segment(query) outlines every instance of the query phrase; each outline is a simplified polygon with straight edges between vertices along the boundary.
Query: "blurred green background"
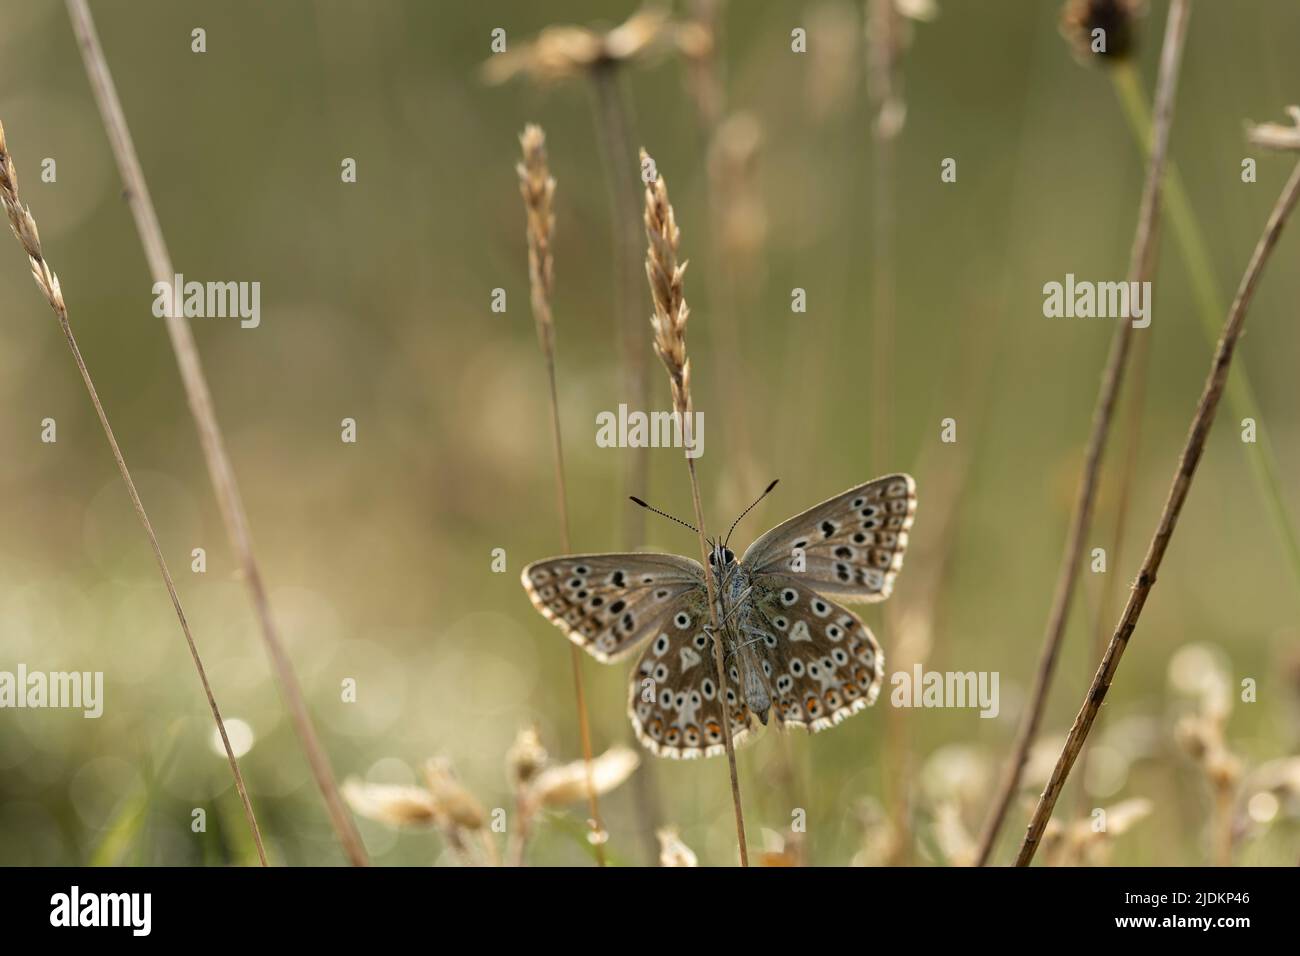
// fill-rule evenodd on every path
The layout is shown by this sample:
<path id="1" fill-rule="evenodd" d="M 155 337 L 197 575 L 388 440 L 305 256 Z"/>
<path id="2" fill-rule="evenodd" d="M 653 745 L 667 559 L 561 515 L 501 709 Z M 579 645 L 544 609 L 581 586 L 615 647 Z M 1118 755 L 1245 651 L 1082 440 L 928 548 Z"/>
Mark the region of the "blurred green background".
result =
<path id="1" fill-rule="evenodd" d="M 634 4 L 102 0 L 92 7 L 177 268 L 191 279 L 261 281 L 261 328 L 201 318 L 193 322 L 280 625 L 339 777 L 413 783 L 425 758 L 445 754 L 487 809 L 513 806 L 503 759 L 519 728 L 535 721 L 557 762 L 579 756 L 567 641 L 532 610 L 517 578 L 524 564 L 558 551 L 544 376 L 529 306 L 523 216 L 514 169 L 524 122 L 545 126 L 557 192 L 556 290 L 559 378 L 576 549 L 617 550 L 626 510 L 622 455 L 595 445 L 595 414 L 631 400 L 619 366 L 610 206 L 586 81 L 483 83 L 493 28 L 520 45 L 551 22 L 615 26 Z M 872 475 L 909 469 L 919 482 L 918 540 L 943 487 L 953 512 L 938 540 L 910 555 L 893 601 L 864 613 L 893 663 L 909 613 L 926 620 L 921 656 L 928 669 L 1000 671 L 1002 704 L 996 721 L 967 710 L 891 710 L 886 700 L 825 735 L 767 733 L 739 758 L 752 844 L 776 847 L 798 807 L 808 811 L 802 858 L 813 863 L 952 861 L 979 826 L 1033 673 L 1111 322 L 1043 318 L 1044 282 L 1124 276 L 1144 167 L 1106 71 L 1077 63 L 1058 31 L 1059 5 L 1043 0 L 939 0 L 937 19 L 912 25 L 902 61 L 907 118 L 894 149 L 896 333 L 889 365 L 893 454 L 872 460 L 873 166 L 861 3 L 822 2 L 725 5 L 720 53 L 728 112 L 748 110 L 762 131 L 748 194 L 761 213 L 729 306 L 711 226 L 707 147 L 681 58 L 672 51 L 620 71 L 635 133 L 668 181 L 682 235 L 696 400 L 708 423 L 700 474 L 710 527 L 722 525 L 773 476 L 783 483 L 736 534 L 742 546 L 770 525 Z M 169 602 L 65 345 L 14 241 L 0 252 L 0 670 L 103 670 L 107 701 L 99 721 L 68 711 L 0 710 L 0 863 L 227 863 L 253 860 L 239 806 Z M 274 684 L 217 510 L 143 257 L 62 3 L 37 0 L 0 9 L 0 119 L 83 351 L 170 562 L 223 712 L 252 729 L 242 766 L 275 862 L 327 865 L 343 861 Z M 1196 675 L 1216 660 L 1234 700 L 1242 678 L 1258 681 L 1258 701 L 1233 707 L 1225 744 L 1240 762 L 1235 863 L 1293 863 L 1300 848 L 1300 793 L 1250 802 L 1253 770 L 1300 753 L 1300 595 L 1225 403 L 1169 555 L 1093 737 L 1104 756 L 1070 782 L 1058 819 L 1142 796 L 1155 810 L 1109 846 L 1112 863 L 1197 864 L 1209 860 L 1214 799 L 1203 769 L 1178 746 L 1178 721 L 1194 708 L 1175 655 Z M 1300 6 L 1287 0 L 1194 3 L 1171 148 L 1206 236 L 1215 281 L 1231 294 L 1290 165 L 1245 143 L 1245 120 L 1277 120 L 1300 95 Z M 1122 598 L 1158 515 L 1210 358 L 1186 270 L 1167 228 L 1159 259 L 1143 428 L 1116 591 Z M 616 861 L 648 861 L 646 797 L 706 863 L 731 863 L 735 850 L 724 762 L 660 762 L 646 753 L 640 775 L 601 800 Z M 1296 399 L 1300 234 L 1285 233 L 1257 295 L 1238 360 L 1251 374 L 1292 514 L 1300 514 L 1300 418 Z M 1102 576 L 1085 573 L 1043 728 L 1060 740 L 1091 679 Z M 629 741 L 625 666 L 584 665 L 596 749 Z M 360 821 L 368 848 L 381 864 L 455 862 L 436 832 Z M 692 510 L 680 452 L 652 450 L 649 487 L 629 490 L 678 515 Z M 539 825 L 531 863 L 586 861 L 578 808 Z M 1089 543 L 1112 552 L 1125 402 Z M 1135 63 L 1149 101 L 1167 3 L 1153 2 L 1141 23 Z M 693 555 L 694 538 L 654 518 L 647 544 Z M 1028 814 L 1015 805 L 997 858 L 1009 855 Z M 888 821 L 901 819 L 905 849 L 886 853 Z M 747 450 L 726 425 L 739 407 L 749 425 Z M 731 311 L 738 345 L 719 347 L 722 311 Z M 654 408 L 668 408 L 666 381 L 653 362 Z M 941 419 L 957 419 L 958 442 L 938 443 Z M 192 548 L 207 549 L 207 574 L 189 573 Z M 947 567 L 933 593 L 919 587 L 942 557 Z M 808 53 L 790 52 L 792 28 L 808 29 Z M 340 183 L 342 158 L 357 159 L 358 182 Z M 208 809 L 207 833 L 190 832 L 193 807 Z M 342 418 L 357 419 L 357 444 L 340 442 Z M 1240 181 L 1245 156 L 1258 159 L 1258 183 Z M 207 53 L 190 52 L 192 28 L 207 29 Z M 57 443 L 39 441 L 43 418 L 57 419 Z M 945 157 L 957 159 L 957 183 L 939 181 Z M 794 287 L 807 290 L 807 313 L 790 312 Z M 508 572 L 491 572 L 492 548 L 506 549 Z M 357 703 L 339 700 L 344 678 L 357 679 Z M 57 160 L 57 183 L 40 181 L 43 158 Z M 504 315 L 489 308 L 496 287 L 508 294 Z"/>

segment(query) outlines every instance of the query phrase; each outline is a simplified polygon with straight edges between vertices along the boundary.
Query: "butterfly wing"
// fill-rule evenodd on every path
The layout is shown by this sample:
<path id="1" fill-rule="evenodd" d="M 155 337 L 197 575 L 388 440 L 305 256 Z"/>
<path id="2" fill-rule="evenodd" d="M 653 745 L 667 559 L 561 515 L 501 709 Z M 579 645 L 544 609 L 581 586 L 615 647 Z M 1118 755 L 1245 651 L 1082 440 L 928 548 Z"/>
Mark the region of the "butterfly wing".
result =
<path id="1" fill-rule="evenodd" d="M 538 561 L 522 569 L 521 581 L 533 605 L 575 643 L 605 664 L 623 658 L 645 639 L 655 636 L 672 623 L 671 618 L 688 607 L 708 610 L 702 566 L 695 561 L 671 555 L 647 553 L 616 553 L 565 556 Z M 690 625 L 698 624 L 699 612 L 690 611 Z"/>
<path id="2" fill-rule="evenodd" d="M 878 478 L 845 491 L 780 524 L 756 540 L 746 551 L 741 562 L 755 575 L 776 573 L 793 575 L 809 587 L 851 601 L 881 601 L 888 597 L 901 567 L 916 504 L 915 482 L 905 473 Z M 805 565 L 799 572 L 794 549 L 802 549 Z"/>
<path id="3" fill-rule="evenodd" d="M 717 755 L 725 751 L 722 721 L 723 708 L 718 691 L 718 681 L 711 639 L 702 626 L 708 623 L 706 595 L 684 592 L 664 619 L 666 624 L 646 648 L 630 677 L 628 712 L 637 737 L 644 746 L 658 756 L 687 760 Z M 725 695 L 734 745 L 738 746 L 750 737 L 756 718 L 738 697 L 736 681 L 730 681 Z M 688 627 L 675 626 L 690 619 Z"/>
<path id="4" fill-rule="evenodd" d="M 750 622 L 763 632 L 764 670 L 773 693 L 773 713 L 782 724 L 804 727 L 814 732 L 826 729 L 875 702 L 884 676 L 884 656 L 873 634 L 854 613 L 814 592 L 792 576 L 773 574 L 753 578 L 755 615 Z"/>

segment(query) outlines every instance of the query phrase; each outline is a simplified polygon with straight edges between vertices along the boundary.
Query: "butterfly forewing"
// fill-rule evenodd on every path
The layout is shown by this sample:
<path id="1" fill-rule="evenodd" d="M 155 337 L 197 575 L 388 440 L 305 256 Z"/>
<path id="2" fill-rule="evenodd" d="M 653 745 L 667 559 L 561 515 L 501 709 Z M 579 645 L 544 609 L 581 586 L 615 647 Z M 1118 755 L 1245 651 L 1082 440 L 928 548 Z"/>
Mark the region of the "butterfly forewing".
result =
<path id="1" fill-rule="evenodd" d="M 687 592 L 679 598 L 660 633 L 651 640 L 630 677 L 628 713 L 639 741 L 658 756 L 687 759 L 711 756 L 725 752 L 721 700 L 711 639 L 702 626 L 708 623 L 706 599 Z M 734 745 L 739 746 L 749 735 L 754 719 L 746 703 L 738 698 L 737 683 L 731 679 L 725 692 Z M 685 627 L 675 626 L 688 620 L 692 623 Z"/>
<path id="2" fill-rule="evenodd" d="M 757 628 L 763 631 L 764 669 L 773 692 L 773 714 L 782 724 L 806 727 L 814 732 L 829 728 L 876 701 L 884 673 L 883 654 L 873 635 L 855 614 L 805 587 L 791 575 L 769 574 L 753 579 Z"/>
<path id="3" fill-rule="evenodd" d="M 879 478 L 850 489 L 782 523 L 754 541 L 741 560 L 753 575 L 780 573 L 794 575 L 806 587 L 850 601 L 880 601 L 888 597 L 901 567 L 916 504 L 915 484 L 909 475 L 899 474 Z"/>
<path id="4" fill-rule="evenodd" d="M 657 637 L 679 611 L 683 600 L 707 611 L 703 571 L 696 561 L 671 555 L 642 553 L 618 553 L 567 556 L 535 562 L 524 568 L 520 578 L 534 606 L 574 642 L 604 663 L 621 659 L 647 638 Z"/>

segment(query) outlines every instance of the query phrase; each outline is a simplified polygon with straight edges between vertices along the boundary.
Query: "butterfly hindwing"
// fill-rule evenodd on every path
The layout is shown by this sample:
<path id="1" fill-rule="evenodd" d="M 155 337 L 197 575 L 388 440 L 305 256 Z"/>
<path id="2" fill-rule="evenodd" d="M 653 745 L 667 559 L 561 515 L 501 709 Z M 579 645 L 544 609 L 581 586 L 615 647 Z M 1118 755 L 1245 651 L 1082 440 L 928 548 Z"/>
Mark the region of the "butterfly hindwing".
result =
<path id="1" fill-rule="evenodd" d="M 698 562 L 670 555 L 646 553 L 616 553 L 566 556 L 538 561 L 524 568 L 520 578 L 534 606 L 573 641 L 603 663 L 613 662 L 629 654 L 641 641 L 657 635 L 684 603 L 697 602 L 702 612 L 707 610 L 703 572 Z"/>
<path id="2" fill-rule="evenodd" d="M 753 579 L 757 628 L 763 631 L 764 669 L 773 693 L 773 715 L 784 725 L 802 726 L 814 732 L 829 728 L 875 702 L 884 676 L 884 657 L 873 634 L 855 614 L 807 588 L 789 575 L 764 575 Z"/>
<path id="3" fill-rule="evenodd" d="M 755 575 L 772 573 L 791 574 L 810 588 L 851 601 L 881 601 L 888 597 L 901 567 L 916 504 L 915 484 L 909 475 L 897 474 L 878 478 L 845 491 L 780 524 L 755 541 L 745 553 L 741 562 Z"/>
<path id="4" fill-rule="evenodd" d="M 708 623 L 706 598 L 687 593 L 678 599 L 659 634 L 653 637 L 630 676 L 628 711 L 635 733 L 643 745 L 660 757 L 691 759 L 716 755 L 725 752 L 721 706 L 712 640 L 702 625 Z M 740 700 L 736 683 L 730 680 L 725 693 L 734 745 L 738 746 L 749 737 L 755 720 L 745 702 Z M 684 628 L 676 625 L 689 619 L 691 623 Z"/>

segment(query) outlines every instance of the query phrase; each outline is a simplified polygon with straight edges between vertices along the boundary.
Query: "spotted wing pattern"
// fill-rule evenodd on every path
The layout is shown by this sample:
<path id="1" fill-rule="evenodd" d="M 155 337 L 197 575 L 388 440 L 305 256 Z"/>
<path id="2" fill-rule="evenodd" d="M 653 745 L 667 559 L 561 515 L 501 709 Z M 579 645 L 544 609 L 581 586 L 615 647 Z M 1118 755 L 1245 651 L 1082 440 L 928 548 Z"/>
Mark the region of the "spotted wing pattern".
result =
<path id="1" fill-rule="evenodd" d="M 658 756 L 685 759 L 714 756 L 725 752 L 721 702 L 711 639 L 702 626 L 708 623 L 707 599 L 684 593 L 665 620 L 666 625 L 647 647 L 630 677 L 628 712 L 635 732 L 642 744 Z M 725 693 L 734 746 L 739 746 L 750 737 L 757 721 L 746 704 L 738 698 L 737 681 L 731 680 Z"/>
<path id="2" fill-rule="evenodd" d="M 680 610 L 696 605 L 707 611 L 703 569 L 697 562 L 677 556 L 648 553 L 617 553 L 566 556 L 538 561 L 522 569 L 521 581 L 533 605 L 573 641 L 601 662 L 608 663 L 624 658 L 646 639 L 658 636 Z"/>
<path id="3" fill-rule="evenodd" d="M 878 478 L 845 491 L 780 524 L 753 542 L 740 561 L 755 575 L 774 573 L 790 574 L 821 593 L 836 595 L 847 601 L 881 601 L 888 597 L 901 568 L 916 505 L 915 483 L 909 475 L 897 474 Z"/>
<path id="4" fill-rule="evenodd" d="M 802 581 L 786 575 L 766 575 L 754 579 L 755 614 L 751 621 L 761 633 L 765 652 L 762 667 L 772 690 L 774 716 L 782 725 L 800 726 L 815 732 L 829 728 L 874 703 L 884 677 L 884 656 L 874 636 L 855 614 L 805 587 Z"/>

